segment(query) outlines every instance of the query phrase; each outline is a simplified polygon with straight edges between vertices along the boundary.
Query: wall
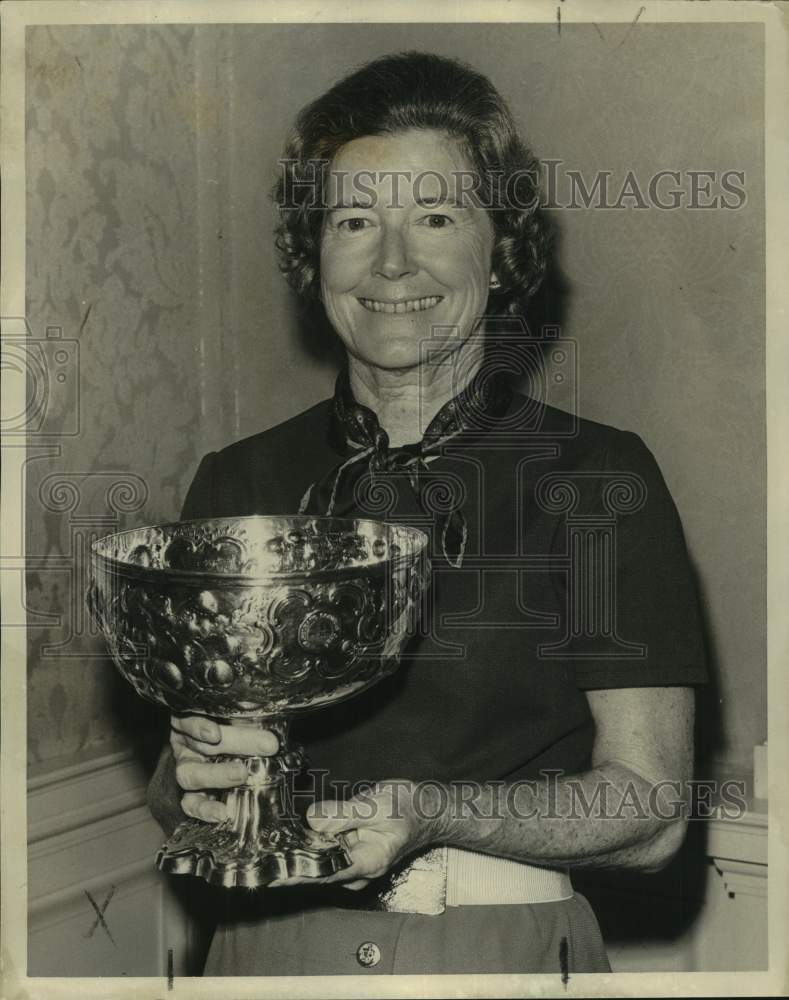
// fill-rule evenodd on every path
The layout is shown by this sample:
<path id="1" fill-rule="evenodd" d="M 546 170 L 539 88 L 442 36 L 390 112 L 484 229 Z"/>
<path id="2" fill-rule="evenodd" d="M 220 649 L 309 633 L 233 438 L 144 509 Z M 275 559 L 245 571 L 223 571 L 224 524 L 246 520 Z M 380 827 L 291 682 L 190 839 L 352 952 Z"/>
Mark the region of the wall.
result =
<path id="1" fill-rule="evenodd" d="M 44 772 L 28 784 L 28 918 L 27 967 L 29 976 L 142 976 L 191 975 L 200 970 L 206 945 L 199 922 L 188 915 L 201 912 L 210 913 L 217 903 L 211 886 L 193 879 L 166 879 L 152 864 L 162 833 L 145 804 L 146 775 L 133 750 L 127 750 Z"/>
<path id="2" fill-rule="evenodd" d="M 219 71 L 216 55 L 226 41 L 224 34 L 179 27 L 99 27 L 30 28 L 27 73 L 27 318 L 34 335 L 70 356 L 67 382 L 52 385 L 58 406 L 50 399 L 50 420 L 29 437 L 27 476 L 28 601 L 30 620 L 28 709 L 29 758 L 38 770 L 77 754 L 95 754 L 132 738 L 156 745 L 162 713 L 137 703 L 109 665 L 84 613 L 86 553 L 92 537 L 127 526 L 175 518 L 201 454 L 239 436 L 242 408 L 245 429 L 270 424 L 328 390 L 332 376 L 326 367 L 303 359 L 292 329 L 267 318 L 286 312 L 286 299 L 269 261 L 257 267 L 279 294 L 262 314 L 256 304 L 236 301 L 230 285 L 235 247 L 223 252 L 224 199 L 233 198 L 227 115 L 232 82 Z M 247 277 L 252 266 L 245 247 L 237 255 Z"/>
<path id="3" fill-rule="evenodd" d="M 300 26 L 31 28 L 28 55 L 28 318 L 37 337 L 51 325 L 79 344 L 80 432 L 72 437 L 34 437 L 28 470 L 28 552 L 43 557 L 28 577 L 30 610 L 53 615 L 52 625 L 31 629 L 29 707 L 30 758 L 41 767 L 74 753 L 96 752 L 150 723 L 149 710 L 131 704 L 90 637 L 67 633 L 81 603 L 80 577 L 71 568 L 92 534 L 103 528 L 174 517 L 201 453 L 281 420 L 327 394 L 333 378 L 329 361 L 302 339 L 290 295 L 275 269 L 271 245 L 273 213 L 267 198 L 284 134 L 296 110 L 351 66 L 383 52 L 417 47 L 464 58 L 491 76 L 510 101 L 537 154 L 583 170 L 608 169 L 619 182 L 631 168 L 642 181 L 656 169 L 745 170 L 748 202 L 740 211 L 572 210 L 551 213 L 561 234 L 553 316 L 579 345 L 578 403 L 581 414 L 640 432 L 655 453 L 681 511 L 703 594 L 715 680 L 702 699 L 703 753 L 741 771 L 765 733 L 765 526 L 761 27 L 724 25 L 702 26 L 484 26 Z"/>

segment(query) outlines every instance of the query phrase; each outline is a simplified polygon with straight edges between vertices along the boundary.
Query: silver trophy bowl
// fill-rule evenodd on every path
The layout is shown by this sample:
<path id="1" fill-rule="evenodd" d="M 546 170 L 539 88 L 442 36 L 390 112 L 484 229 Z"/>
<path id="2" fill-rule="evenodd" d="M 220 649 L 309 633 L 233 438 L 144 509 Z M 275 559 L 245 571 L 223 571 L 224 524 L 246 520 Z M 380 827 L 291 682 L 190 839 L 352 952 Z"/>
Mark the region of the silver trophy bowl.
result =
<path id="1" fill-rule="evenodd" d="M 191 819 L 182 822 L 156 856 L 159 868 L 173 874 L 194 874 L 219 885 L 257 887 L 287 876 L 320 877 L 348 867 L 349 859 L 340 841 L 308 829 L 293 812 L 293 779 L 305 762 L 302 750 L 288 741 L 289 718 L 356 695 L 396 669 L 402 648 L 416 628 L 420 600 L 427 580 L 427 535 L 414 528 L 368 520 L 304 516 L 255 516 L 188 521 L 143 527 L 112 534 L 93 543 L 88 601 L 93 618 L 105 638 L 114 663 L 139 694 L 181 715 L 203 715 L 230 725 L 255 725 L 277 732 L 280 751 L 272 757 L 219 757 L 245 762 L 247 783 L 223 793 L 231 818 L 217 825 Z"/>

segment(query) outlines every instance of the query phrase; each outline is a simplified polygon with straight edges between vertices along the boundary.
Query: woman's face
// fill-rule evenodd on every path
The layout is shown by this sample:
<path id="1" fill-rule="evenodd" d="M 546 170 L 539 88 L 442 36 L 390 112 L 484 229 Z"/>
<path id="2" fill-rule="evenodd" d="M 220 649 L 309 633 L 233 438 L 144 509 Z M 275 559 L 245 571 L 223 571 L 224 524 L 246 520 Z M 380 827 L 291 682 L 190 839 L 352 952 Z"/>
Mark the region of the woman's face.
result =
<path id="1" fill-rule="evenodd" d="M 386 369 L 412 368 L 420 363 L 420 343 L 430 339 L 435 348 L 444 343 L 454 350 L 468 340 L 487 305 L 494 231 L 485 209 L 460 203 L 457 196 L 471 169 L 457 142 L 437 131 L 413 130 L 393 135 L 364 137 L 342 146 L 331 164 L 328 207 L 321 238 L 321 298 L 329 319 L 350 354 L 370 366 Z"/>

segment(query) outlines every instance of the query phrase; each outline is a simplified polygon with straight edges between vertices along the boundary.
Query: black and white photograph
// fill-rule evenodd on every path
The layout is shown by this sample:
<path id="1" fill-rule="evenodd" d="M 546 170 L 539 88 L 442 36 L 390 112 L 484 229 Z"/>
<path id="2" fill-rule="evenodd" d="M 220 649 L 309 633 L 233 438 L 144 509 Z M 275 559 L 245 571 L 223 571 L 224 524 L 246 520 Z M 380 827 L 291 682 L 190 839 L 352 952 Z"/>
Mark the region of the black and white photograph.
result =
<path id="1" fill-rule="evenodd" d="M 341 3 L 12 3 L 2 3 L 2 289 L 3 997 L 785 996 L 789 990 L 785 766 L 789 659 L 787 539 L 787 7 L 739 2 Z"/>

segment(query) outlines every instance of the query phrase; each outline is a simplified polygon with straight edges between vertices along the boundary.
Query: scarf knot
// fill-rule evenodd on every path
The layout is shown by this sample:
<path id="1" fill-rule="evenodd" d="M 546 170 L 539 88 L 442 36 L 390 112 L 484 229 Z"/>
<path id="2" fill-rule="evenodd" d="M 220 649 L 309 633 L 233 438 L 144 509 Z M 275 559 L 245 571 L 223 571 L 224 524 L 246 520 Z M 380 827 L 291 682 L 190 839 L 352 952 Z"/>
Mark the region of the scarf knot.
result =
<path id="1" fill-rule="evenodd" d="M 299 513 L 344 516 L 354 511 L 357 484 L 363 476 L 368 475 L 374 483 L 376 475 L 405 474 L 422 510 L 433 515 L 443 555 L 454 568 L 461 567 L 468 536 L 467 520 L 460 504 L 440 513 L 433 512 L 425 501 L 425 479 L 430 463 L 441 456 L 444 445 L 465 431 L 489 429 L 491 418 L 498 418 L 507 411 L 513 392 L 499 377 L 486 377 L 484 367 L 462 392 L 443 406 L 431 421 L 421 441 L 395 449 L 390 448 L 388 435 L 371 409 L 357 402 L 351 390 L 347 367 L 340 372 L 336 384 L 331 418 L 333 436 L 345 451 L 346 458 L 323 478 L 311 484 L 302 498 Z"/>

